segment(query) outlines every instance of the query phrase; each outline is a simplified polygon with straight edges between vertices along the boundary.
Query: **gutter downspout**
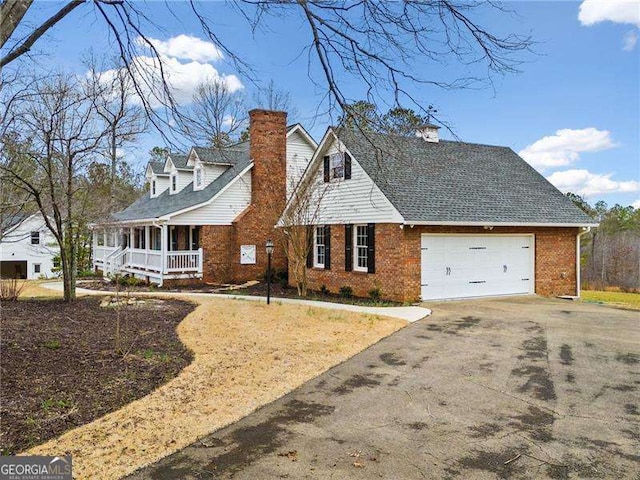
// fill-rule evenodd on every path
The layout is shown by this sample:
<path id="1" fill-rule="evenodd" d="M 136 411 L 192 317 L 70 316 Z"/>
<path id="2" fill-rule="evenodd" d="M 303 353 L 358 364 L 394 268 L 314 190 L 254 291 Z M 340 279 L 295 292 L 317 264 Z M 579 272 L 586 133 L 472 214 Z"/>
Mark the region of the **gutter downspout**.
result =
<path id="1" fill-rule="evenodd" d="M 581 285 L 581 255 L 580 257 L 581 249 L 581 239 L 582 235 L 589 233 L 591 231 L 591 227 L 585 227 L 581 232 L 577 234 L 576 239 L 576 297 L 580 299 Z"/>

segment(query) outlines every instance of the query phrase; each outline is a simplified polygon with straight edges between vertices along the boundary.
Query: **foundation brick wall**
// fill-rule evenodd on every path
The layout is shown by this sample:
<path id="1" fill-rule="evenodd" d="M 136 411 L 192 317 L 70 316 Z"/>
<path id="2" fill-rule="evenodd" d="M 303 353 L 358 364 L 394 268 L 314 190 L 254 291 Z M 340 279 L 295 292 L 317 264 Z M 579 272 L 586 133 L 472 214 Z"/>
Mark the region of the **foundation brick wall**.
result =
<path id="1" fill-rule="evenodd" d="M 402 231 L 397 224 L 376 224 L 375 230 L 376 252 L 375 256 L 376 272 L 372 274 L 363 272 L 345 272 L 345 230 L 344 225 L 331 225 L 331 270 L 313 268 L 307 269 L 308 287 L 313 290 L 319 290 L 324 284 L 330 292 L 338 293 L 342 286 L 352 287 L 354 296 L 367 297 L 372 289 L 379 288 L 384 298 L 403 300 L 404 293 L 403 268 Z"/>
<path id="2" fill-rule="evenodd" d="M 341 286 L 346 285 L 350 286 L 356 296 L 367 296 L 370 289 L 380 288 L 383 298 L 400 301 L 416 301 L 420 295 L 421 259 L 421 233 L 461 234 L 535 234 L 535 285 L 536 293 L 543 296 L 576 295 L 576 242 L 577 228 L 560 228 L 496 227 L 489 232 L 480 227 L 422 226 L 399 228 L 398 224 L 376 224 L 376 274 L 344 271 L 344 225 L 333 225 L 331 229 L 331 270 L 308 269 L 309 289 L 319 290 L 323 284 L 332 292 L 338 292 Z"/>
<path id="3" fill-rule="evenodd" d="M 201 231 L 201 244 L 203 247 L 204 256 L 203 261 L 203 280 L 207 283 L 227 283 L 231 281 L 232 271 L 231 272 L 232 251 L 234 244 L 234 228 L 229 225 L 203 225 Z"/>

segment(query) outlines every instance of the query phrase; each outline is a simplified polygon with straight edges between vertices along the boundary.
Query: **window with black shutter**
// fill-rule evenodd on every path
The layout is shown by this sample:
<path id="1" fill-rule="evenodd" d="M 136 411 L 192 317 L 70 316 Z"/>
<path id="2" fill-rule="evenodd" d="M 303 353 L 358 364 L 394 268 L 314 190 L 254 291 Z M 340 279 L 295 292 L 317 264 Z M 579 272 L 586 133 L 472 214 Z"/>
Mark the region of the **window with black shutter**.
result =
<path id="1" fill-rule="evenodd" d="M 330 225 L 325 225 L 324 230 L 325 255 L 324 267 L 327 271 L 331 269 L 331 229 Z"/>
<path id="2" fill-rule="evenodd" d="M 352 271 L 353 267 L 353 257 L 352 253 L 353 247 L 353 225 L 347 224 L 345 227 L 345 271 Z"/>
<path id="3" fill-rule="evenodd" d="M 324 156 L 323 161 L 324 159 L 324 182 L 327 183 L 330 181 L 330 157 L 328 156 Z"/>

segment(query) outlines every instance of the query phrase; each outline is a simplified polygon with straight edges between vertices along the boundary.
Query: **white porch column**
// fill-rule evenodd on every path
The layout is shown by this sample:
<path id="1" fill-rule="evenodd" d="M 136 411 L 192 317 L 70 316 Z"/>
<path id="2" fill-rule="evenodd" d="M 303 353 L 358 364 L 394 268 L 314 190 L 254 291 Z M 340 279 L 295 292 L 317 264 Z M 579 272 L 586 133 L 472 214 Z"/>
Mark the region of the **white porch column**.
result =
<path id="1" fill-rule="evenodd" d="M 167 246 L 167 235 L 168 227 L 166 224 L 162 224 L 161 229 L 161 274 L 165 275 L 166 271 L 166 258 L 168 249 Z"/>
<path id="2" fill-rule="evenodd" d="M 147 225 L 145 225 L 144 228 L 145 251 L 145 265 L 148 266 L 149 262 L 149 257 L 150 237 L 149 235 L 150 231 L 150 227 Z"/>
<path id="3" fill-rule="evenodd" d="M 130 227 L 130 239 L 129 243 L 130 243 L 129 247 L 132 249 L 135 248 L 134 241 L 134 227 Z"/>

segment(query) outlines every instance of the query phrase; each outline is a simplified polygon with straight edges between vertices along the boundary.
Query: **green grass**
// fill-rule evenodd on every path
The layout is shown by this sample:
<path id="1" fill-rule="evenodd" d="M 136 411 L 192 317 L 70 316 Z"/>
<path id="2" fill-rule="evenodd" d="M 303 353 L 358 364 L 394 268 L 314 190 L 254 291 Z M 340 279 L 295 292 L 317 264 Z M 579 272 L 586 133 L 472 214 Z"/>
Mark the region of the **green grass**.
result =
<path id="1" fill-rule="evenodd" d="M 611 291 L 582 290 L 581 295 L 582 300 L 588 302 L 595 302 L 627 307 L 627 308 L 640 309 L 640 293 L 630 293 Z"/>

